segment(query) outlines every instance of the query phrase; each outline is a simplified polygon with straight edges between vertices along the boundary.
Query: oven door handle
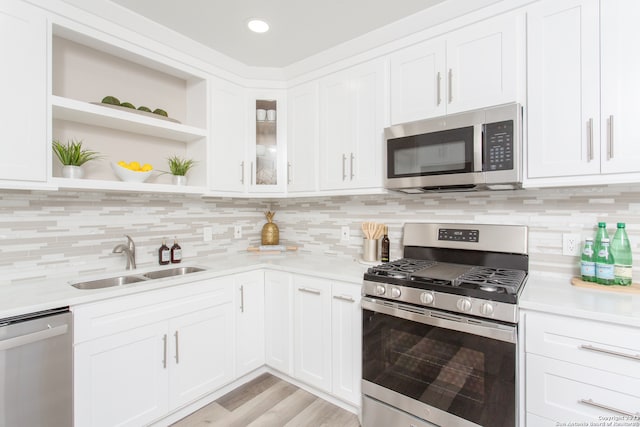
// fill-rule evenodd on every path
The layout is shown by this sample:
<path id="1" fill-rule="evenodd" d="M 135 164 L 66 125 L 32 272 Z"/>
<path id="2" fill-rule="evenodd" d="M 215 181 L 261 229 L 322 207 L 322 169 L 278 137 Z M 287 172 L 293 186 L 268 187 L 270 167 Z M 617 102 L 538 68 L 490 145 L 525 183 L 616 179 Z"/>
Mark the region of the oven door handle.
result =
<path id="1" fill-rule="evenodd" d="M 472 334 L 515 344 L 517 339 L 517 332 L 515 326 L 503 325 L 442 312 L 435 311 L 419 307 L 415 307 L 396 303 L 383 302 L 369 297 L 363 297 L 361 301 L 361 307 L 371 311 L 425 324 L 428 325 Z"/>

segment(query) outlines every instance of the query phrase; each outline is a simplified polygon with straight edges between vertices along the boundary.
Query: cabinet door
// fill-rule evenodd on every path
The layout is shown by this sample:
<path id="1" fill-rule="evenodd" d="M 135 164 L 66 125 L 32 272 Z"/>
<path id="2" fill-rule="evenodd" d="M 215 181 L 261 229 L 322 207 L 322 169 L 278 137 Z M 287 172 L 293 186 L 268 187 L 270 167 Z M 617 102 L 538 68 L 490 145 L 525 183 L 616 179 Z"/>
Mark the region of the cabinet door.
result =
<path id="1" fill-rule="evenodd" d="M 518 92 L 519 72 L 524 68 L 518 66 L 518 49 L 524 49 L 524 28 L 518 15 L 507 14 L 480 22 L 447 35 L 447 83 L 446 98 L 448 114 L 516 101 Z"/>
<path id="2" fill-rule="evenodd" d="M 632 0 L 601 1 L 601 90 L 602 115 L 601 128 L 601 169 L 603 173 L 640 172 L 640 128 L 638 124 L 637 105 L 640 98 L 640 60 L 635 52 L 629 52 L 629 42 L 640 38 L 640 29 L 637 24 L 640 20 L 640 2 Z"/>
<path id="3" fill-rule="evenodd" d="M 569 0 L 561 2 L 546 0 L 532 5 L 528 18 L 528 178 L 588 175 L 600 173 L 600 152 L 598 138 L 600 133 L 599 108 L 599 45 L 598 0 Z"/>
<path id="4" fill-rule="evenodd" d="M 161 322 L 84 343 L 74 346 L 74 409 L 76 426 L 141 426 L 165 415 L 168 410 L 168 381 L 169 357 L 168 353 L 169 339 L 166 322 Z"/>
<path id="5" fill-rule="evenodd" d="M 171 409 L 176 408 L 192 401 L 199 397 L 211 392 L 223 385 L 233 380 L 233 344 L 234 340 L 233 327 L 234 321 L 232 303 L 226 303 L 221 305 L 197 311 L 171 320 L 169 326 L 169 363 L 170 367 L 169 388 Z"/>
<path id="6" fill-rule="evenodd" d="M 266 365 L 288 375 L 292 375 L 293 317 L 293 286 L 291 273 L 269 271 L 265 273 L 265 335 Z"/>
<path id="7" fill-rule="evenodd" d="M 265 364 L 264 308 L 265 304 L 264 287 L 264 274 L 261 270 L 238 275 L 234 278 L 236 294 L 235 302 L 236 332 L 236 378 L 241 376 Z"/>
<path id="8" fill-rule="evenodd" d="M 360 388 L 361 378 L 361 366 L 362 360 L 361 355 L 362 325 L 360 303 L 360 287 L 353 284 L 334 282 L 332 286 L 331 319 L 332 323 L 331 333 L 332 345 L 332 389 L 334 395 L 359 407 L 361 398 Z"/>
<path id="9" fill-rule="evenodd" d="M 288 91 L 288 100 L 287 177 L 287 188 L 289 192 L 311 192 L 317 190 L 318 130 L 318 86 L 316 82 L 299 86 Z"/>
<path id="10" fill-rule="evenodd" d="M 350 83 L 347 76 L 342 72 L 324 79 L 320 85 L 320 151 L 319 155 L 320 165 L 320 190 L 326 190 L 341 189 L 346 187 L 349 181 L 348 164 L 349 156 L 352 151 L 353 133 L 350 117 L 351 106 Z"/>
<path id="11" fill-rule="evenodd" d="M 377 188 L 382 186 L 381 169 L 381 152 L 383 132 L 384 86 L 385 65 L 383 61 L 377 60 L 356 66 L 328 77 L 320 83 L 320 190 L 329 190 L 364 188 Z"/>
<path id="12" fill-rule="evenodd" d="M 446 114 L 446 102 L 444 98 L 446 86 L 445 41 L 440 39 L 430 40 L 401 50 L 391 55 L 390 60 L 390 90 L 391 124 L 395 124 L 413 121 Z"/>
<path id="13" fill-rule="evenodd" d="M 0 49 L 3 63 L 0 90 L 4 101 L 0 105 L 0 127 L 2 134 L 0 145 L 4 155 L 0 156 L 0 180 L 45 181 L 48 174 L 47 159 L 48 148 L 52 142 L 47 141 L 47 109 L 46 105 L 47 81 L 47 40 L 45 19 L 36 9 L 18 1 L 8 0 L 0 3 Z"/>
<path id="14" fill-rule="evenodd" d="M 330 283 L 325 280 L 303 276 L 293 276 L 295 297 L 294 326 L 294 377 L 325 392 L 331 392 L 331 294 Z"/>
<path id="15" fill-rule="evenodd" d="M 247 127 L 246 114 L 246 105 L 244 89 L 240 87 L 215 78 L 212 82 L 211 111 L 212 109 L 210 163 L 212 165 L 210 175 L 210 188 L 217 191 L 238 193 L 245 191 L 249 175 L 249 165 L 246 161 L 246 131 Z"/>

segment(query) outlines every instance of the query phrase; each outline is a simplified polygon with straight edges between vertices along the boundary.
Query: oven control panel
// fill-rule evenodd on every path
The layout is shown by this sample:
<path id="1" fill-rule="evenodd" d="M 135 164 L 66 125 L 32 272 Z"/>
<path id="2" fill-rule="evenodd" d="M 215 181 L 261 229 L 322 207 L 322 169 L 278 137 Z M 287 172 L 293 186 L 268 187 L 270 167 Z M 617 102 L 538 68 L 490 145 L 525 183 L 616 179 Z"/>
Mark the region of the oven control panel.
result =
<path id="1" fill-rule="evenodd" d="M 438 231 L 438 240 L 445 241 L 451 241 L 468 242 L 477 243 L 479 240 L 479 230 L 469 229 L 461 229 L 440 228 Z"/>

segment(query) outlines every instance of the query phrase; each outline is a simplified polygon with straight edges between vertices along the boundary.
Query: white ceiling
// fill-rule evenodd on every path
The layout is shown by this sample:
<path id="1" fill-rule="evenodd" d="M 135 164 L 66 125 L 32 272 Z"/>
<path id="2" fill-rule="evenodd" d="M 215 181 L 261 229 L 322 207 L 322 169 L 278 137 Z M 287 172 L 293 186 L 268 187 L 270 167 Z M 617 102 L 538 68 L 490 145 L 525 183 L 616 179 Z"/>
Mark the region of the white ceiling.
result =
<path id="1" fill-rule="evenodd" d="M 283 67 L 335 46 L 439 3 L 445 0 L 246 0 L 110 0 L 120 5 L 216 50 L 247 65 L 265 67 Z M 247 29 L 246 22 L 251 18 L 259 18 L 268 22 L 271 28 L 269 32 L 257 35 Z"/>

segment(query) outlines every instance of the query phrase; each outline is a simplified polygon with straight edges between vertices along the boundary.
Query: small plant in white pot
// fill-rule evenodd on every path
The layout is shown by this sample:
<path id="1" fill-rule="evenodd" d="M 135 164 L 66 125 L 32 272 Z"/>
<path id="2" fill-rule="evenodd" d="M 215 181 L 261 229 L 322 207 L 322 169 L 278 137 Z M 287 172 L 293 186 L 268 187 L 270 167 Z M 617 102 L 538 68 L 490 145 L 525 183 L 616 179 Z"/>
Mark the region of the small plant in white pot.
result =
<path id="1" fill-rule="evenodd" d="M 85 149 L 82 148 L 83 140 L 72 140 L 64 144 L 57 140 L 53 140 L 52 147 L 53 151 L 63 166 L 62 171 L 63 177 L 79 179 L 84 176 L 84 172 L 82 166 L 89 161 L 98 159 L 101 157 L 98 152 Z"/>
<path id="2" fill-rule="evenodd" d="M 173 175 L 172 180 L 175 185 L 187 185 L 187 179 L 186 175 L 190 169 L 194 166 L 196 162 L 191 159 L 185 159 L 178 156 L 173 156 L 168 159 L 168 163 L 171 175 Z"/>

